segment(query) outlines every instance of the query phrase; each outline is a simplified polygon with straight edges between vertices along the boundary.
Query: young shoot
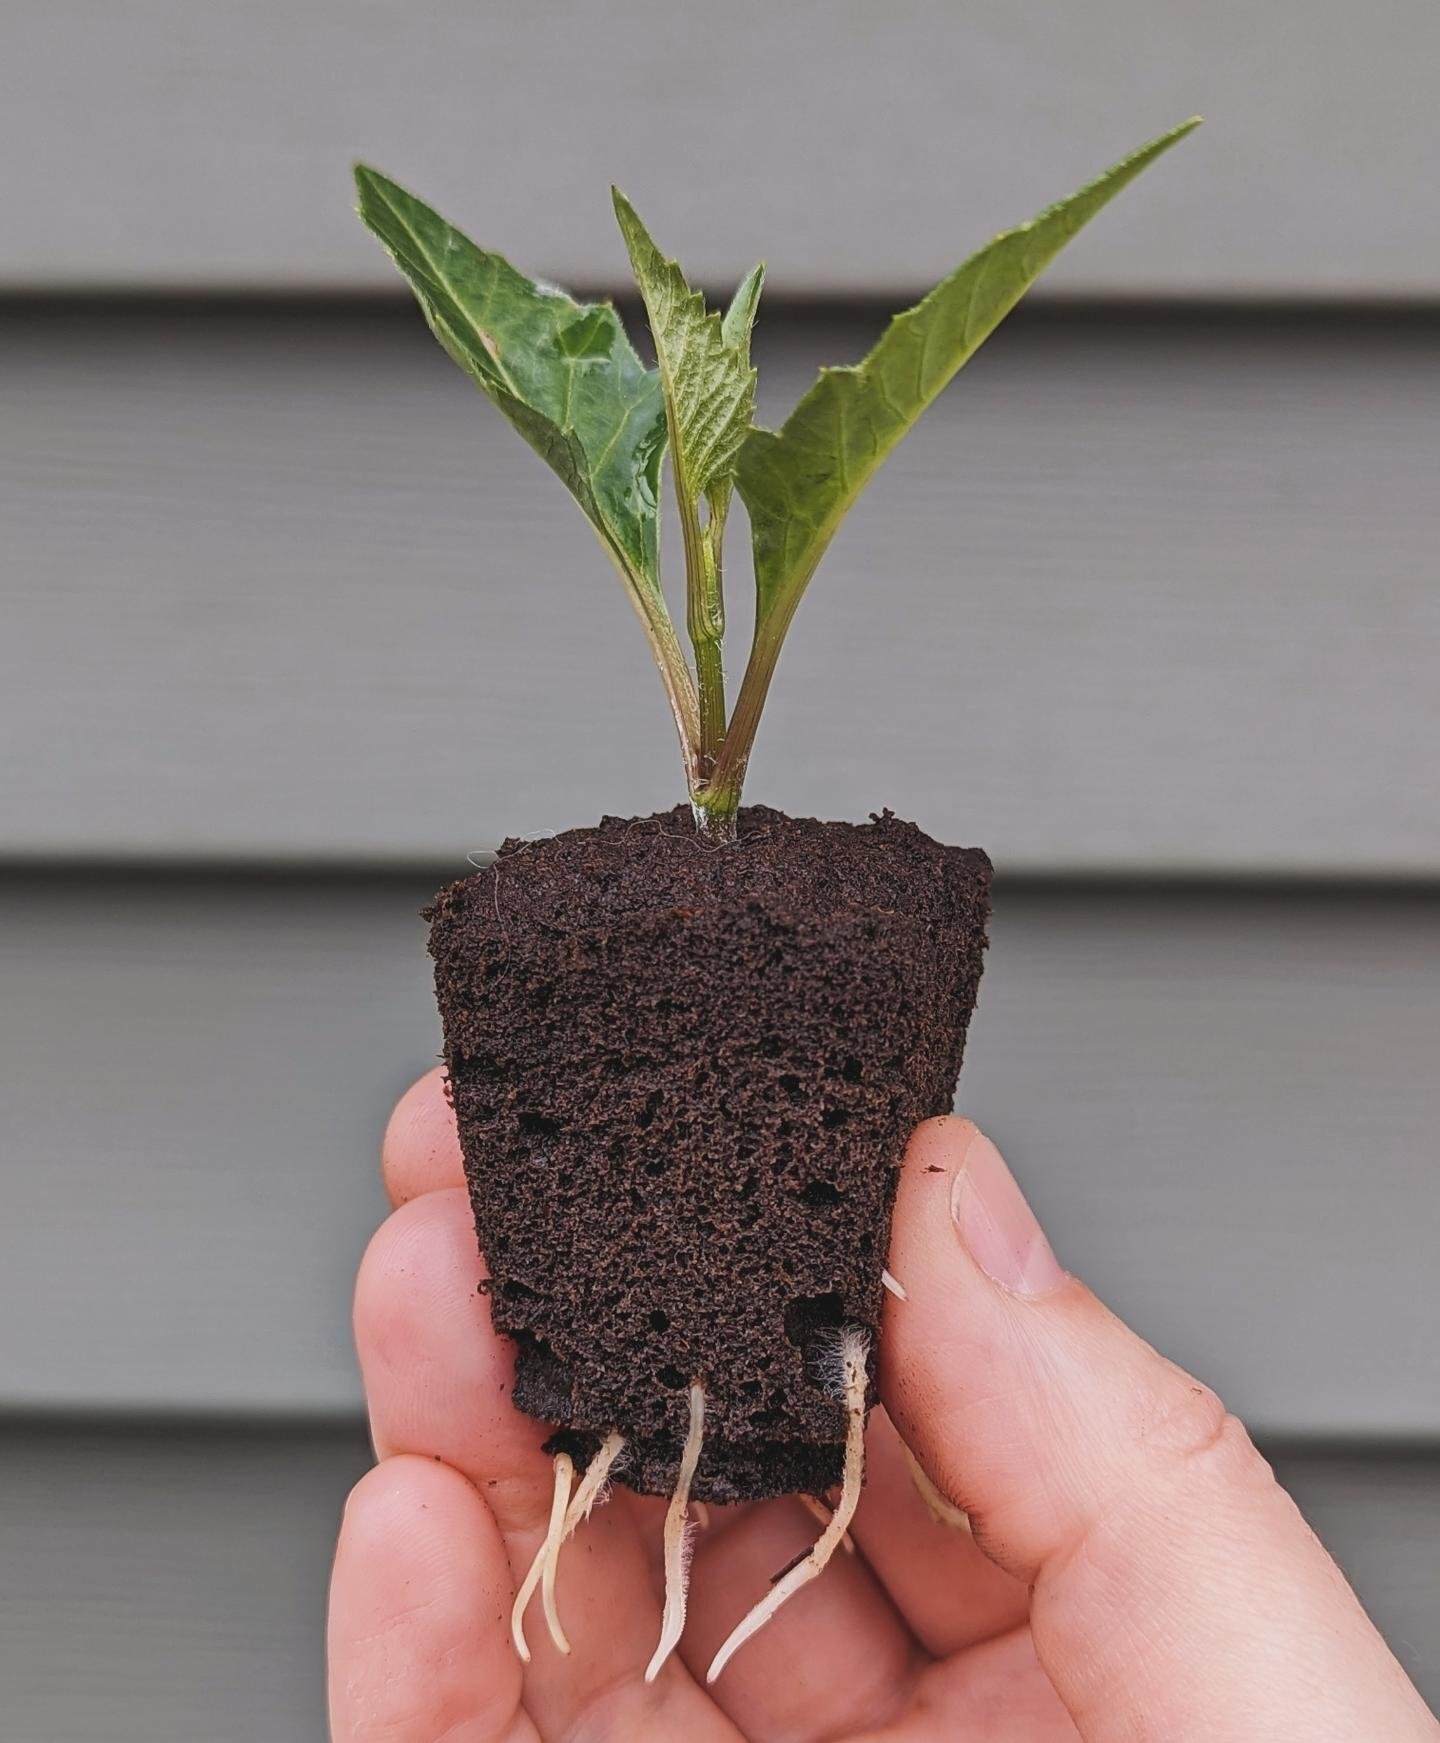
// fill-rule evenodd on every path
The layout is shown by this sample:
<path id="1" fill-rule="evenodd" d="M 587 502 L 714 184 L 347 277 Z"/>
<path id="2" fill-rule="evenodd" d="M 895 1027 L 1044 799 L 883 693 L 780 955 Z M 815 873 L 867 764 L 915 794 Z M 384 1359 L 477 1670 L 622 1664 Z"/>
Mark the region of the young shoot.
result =
<path id="1" fill-rule="evenodd" d="M 660 251 L 625 196 L 614 190 L 615 210 L 650 326 L 657 367 L 644 366 L 609 303 L 585 304 L 522 275 L 500 255 L 481 249 L 413 195 L 368 166 L 356 167 L 360 215 L 408 278 L 437 339 L 564 482 L 599 537 L 640 619 L 666 691 L 697 827 L 715 842 L 730 841 L 759 722 L 787 631 L 811 578 L 843 519 L 883 461 L 1072 237 L 1146 167 L 1198 124 L 1197 117 L 1158 137 L 1029 222 L 998 235 L 892 323 L 860 365 L 824 370 L 777 431 L 754 423 L 756 375 L 748 355 L 765 269 L 753 268 L 723 314 L 710 310 L 675 262 Z M 755 593 L 754 631 L 733 707 L 725 679 L 724 533 L 732 496 L 737 491 L 749 516 Z M 681 529 L 688 657 L 672 622 L 662 585 L 659 547 L 660 475 L 666 451 Z"/>

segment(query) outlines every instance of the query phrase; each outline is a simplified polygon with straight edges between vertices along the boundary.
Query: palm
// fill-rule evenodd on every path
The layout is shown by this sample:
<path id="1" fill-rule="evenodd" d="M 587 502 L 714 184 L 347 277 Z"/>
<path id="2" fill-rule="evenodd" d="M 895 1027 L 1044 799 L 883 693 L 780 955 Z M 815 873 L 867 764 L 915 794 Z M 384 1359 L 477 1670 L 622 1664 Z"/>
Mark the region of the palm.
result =
<path id="1" fill-rule="evenodd" d="M 543 1427 L 509 1407 L 509 1345 L 493 1333 L 478 1284 L 483 1274 L 443 1104 L 421 1109 L 387 1139 L 387 1184 L 402 1207 L 385 1225 L 364 1262 L 357 1294 L 356 1329 L 377 1447 L 387 1460 L 367 1481 L 338 1556 L 332 1602 L 332 1719 L 337 1740 L 385 1737 L 388 1743 L 524 1743 L 619 1738 L 631 1743 L 736 1743 L 740 1739 L 929 1739 L 971 1734 L 1041 1743 L 1078 1735 L 1033 1655 L 1025 1588 L 998 1570 L 964 1531 L 936 1523 L 912 1485 L 894 1429 L 876 1411 L 868 1439 L 868 1485 L 853 1526 L 855 1554 L 842 1554 L 740 1653 L 709 1692 L 703 1670 L 731 1627 L 817 1534 L 816 1522 L 796 1499 L 713 1510 L 696 1539 L 689 1619 L 679 1653 L 651 1688 L 641 1678 L 660 1628 L 662 1504 L 617 1490 L 568 1543 L 559 1562 L 558 1601 L 573 1652 L 563 1657 L 549 1641 L 536 1604 L 528 1622 L 534 1662 L 522 1670 L 509 1639 L 510 1597 L 543 1536 L 553 1486 Z"/>

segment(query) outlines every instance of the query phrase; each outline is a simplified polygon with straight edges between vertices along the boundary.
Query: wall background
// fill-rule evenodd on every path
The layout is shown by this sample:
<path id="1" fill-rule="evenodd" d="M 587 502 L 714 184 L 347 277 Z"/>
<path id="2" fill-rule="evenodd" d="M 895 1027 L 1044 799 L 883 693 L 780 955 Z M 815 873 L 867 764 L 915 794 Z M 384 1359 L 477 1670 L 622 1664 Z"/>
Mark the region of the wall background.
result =
<path id="1" fill-rule="evenodd" d="M 950 391 L 846 526 L 802 614 L 756 757 L 753 796 L 837 816 L 890 804 L 944 837 L 987 844 L 1000 866 L 994 946 L 961 1097 L 1005 1142 L 1068 1264 L 1246 1415 L 1433 1702 L 1440 1694 L 1440 1369 L 1434 1332 L 1440 897 L 1437 365 L 1440 361 L 1440 131 L 1429 87 L 1440 17 L 1425 0 L 1188 7 L 1175 0 L 948 5 L 730 1 L 709 8 L 254 0 L 197 10 L 176 0 L 13 0 L 0 27 L 0 525 L 0 1106 L 0 1684 L 13 1743 L 320 1743 L 320 1621 L 330 1535 L 366 1451 L 346 1319 L 350 1271 L 381 1210 L 374 1156 L 387 1104 L 437 1052 L 418 906 L 475 848 L 675 798 L 665 716 L 644 647 L 579 515 L 441 355 L 348 208 L 347 162 L 366 154 L 523 264 L 598 290 L 623 289 L 604 185 L 613 176 L 697 275 L 723 288 L 765 247 L 772 274 L 757 344 L 768 415 L 780 416 L 818 362 L 857 358 L 885 318 L 983 239 L 1193 110 L 1210 123 L 1109 211 Z"/>

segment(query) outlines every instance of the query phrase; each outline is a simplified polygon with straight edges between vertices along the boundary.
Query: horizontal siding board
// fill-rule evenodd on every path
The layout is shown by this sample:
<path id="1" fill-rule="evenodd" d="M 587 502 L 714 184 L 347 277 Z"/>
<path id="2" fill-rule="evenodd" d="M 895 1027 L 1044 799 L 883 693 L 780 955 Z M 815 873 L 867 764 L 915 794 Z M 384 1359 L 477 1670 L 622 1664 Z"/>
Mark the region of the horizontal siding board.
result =
<path id="1" fill-rule="evenodd" d="M 808 292 L 924 286 L 1003 224 L 1017 222 L 1150 134 L 1204 109 L 1212 124 L 1067 258 L 1054 283 L 1090 293 L 1433 295 L 1440 284 L 1440 203 L 1432 170 L 1440 137 L 1429 73 L 1440 53 L 1440 15 L 1429 1 L 1215 0 L 1201 12 L 1184 0 L 1107 0 L 1082 8 L 1031 0 L 964 9 L 900 0 L 881 9 L 853 0 L 728 0 L 701 13 L 652 0 L 556 13 L 518 0 L 478 7 L 445 0 L 356 10 L 341 0 L 259 0 L 215 12 L 175 0 L 67 0 L 62 31 L 47 0 L 9 0 L 0 77 L 0 154 L 45 172 L 12 178 L 0 251 L 0 284 L 221 287 L 380 286 L 386 263 L 349 214 L 348 162 L 363 154 L 413 182 L 499 247 L 562 278 L 613 285 L 624 270 L 604 191 L 617 179 L 703 278 L 729 283 L 767 250 L 777 283 Z"/>
<path id="2" fill-rule="evenodd" d="M 0 1513 L 0 1671 L 8 1743 L 323 1743 L 322 1608 L 330 1553 L 343 1496 L 367 1462 L 361 1437 L 267 1437 L 97 1433 L 0 1429 L 0 1477 L 7 1504 Z M 1440 1464 L 1433 1456 L 1290 1453 L 1277 1460 L 1278 1473 L 1350 1575 L 1375 1619 L 1427 1697 L 1440 1700 Z"/>
<path id="3" fill-rule="evenodd" d="M 330 1556 L 345 1494 L 369 1462 L 361 1435 L 258 1438 L 11 1429 L 0 1430 L 0 1467 L 7 1497 L 0 1513 L 0 1684 L 5 1690 L 4 1734 L 9 1743 L 324 1743 L 324 1608 Z"/>
<path id="4" fill-rule="evenodd" d="M 1415 896 L 1010 890 L 1003 894 L 960 1102 L 1000 1138 L 1044 1216 L 1061 1256 L 1168 1353 L 1194 1368 L 1263 1433 L 1391 1437 L 1440 1436 L 1440 1354 L 1433 1341 L 1406 1337 L 1432 1266 L 1440 1177 L 1433 1164 L 1440 1095 L 1431 1055 L 1440 984 L 1440 902 Z M 6 1215 L 0 1222 L 0 1406 L 7 1409 L 342 1414 L 358 1404 L 346 1309 L 353 1267 L 382 1210 L 374 1163 L 378 1134 L 393 1096 L 435 1057 L 437 1042 L 418 910 L 427 887 L 407 881 L 192 881 L 106 876 L 0 880 L 0 933 L 6 995 L 0 1014 L 0 1102 L 7 1108 Z"/>
<path id="5" fill-rule="evenodd" d="M 1023 317 L 972 365 L 874 487 L 836 542 L 797 621 L 753 765 L 753 795 L 794 809 L 857 816 L 887 802 L 952 839 L 983 841 L 1007 869 L 1434 877 L 1440 868 L 1433 747 L 1440 741 L 1440 502 L 1432 474 L 1440 320 L 1149 317 Z M 653 808 L 676 798 L 676 754 L 644 643 L 588 530 L 546 471 L 447 363 L 410 309 L 230 310 L 177 305 L 12 312 L 0 336 L 8 415 L 0 424 L 7 627 L 0 649 L 0 855 L 429 863 L 524 832 Z M 858 357 L 878 327 L 877 313 L 777 309 L 760 324 L 764 411 L 778 417 L 821 361 Z M 736 641 L 745 645 L 744 570 L 731 589 Z"/>

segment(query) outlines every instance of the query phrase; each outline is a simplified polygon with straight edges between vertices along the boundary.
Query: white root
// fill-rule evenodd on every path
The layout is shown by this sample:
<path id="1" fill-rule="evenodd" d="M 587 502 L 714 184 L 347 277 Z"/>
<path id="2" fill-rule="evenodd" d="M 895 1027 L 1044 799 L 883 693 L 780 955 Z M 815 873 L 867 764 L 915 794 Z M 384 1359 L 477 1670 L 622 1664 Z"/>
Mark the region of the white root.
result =
<path id="1" fill-rule="evenodd" d="M 691 1385 L 689 1399 L 689 1426 L 664 1526 L 665 1599 L 660 1638 L 645 1672 L 645 1683 L 653 1683 L 679 1641 L 685 1625 L 688 1587 L 690 1539 L 689 1524 L 689 1492 L 700 1457 L 705 1415 L 705 1393 L 698 1381 Z"/>
<path id="2" fill-rule="evenodd" d="M 690 1503 L 694 1516 L 696 1526 L 701 1531 L 709 1531 L 711 1520 L 709 1507 L 707 1503 L 698 1500 Z"/>
<path id="3" fill-rule="evenodd" d="M 512 1636 L 518 1655 L 523 1663 L 531 1663 L 531 1656 L 524 1630 L 524 1613 L 538 1584 L 542 1585 L 546 1617 L 552 1639 L 562 1653 L 568 1654 L 571 1648 L 560 1625 L 554 1599 L 554 1563 L 564 1536 L 566 1514 L 574 1472 L 573 1463 L 568 1454 L 558 1453 L 554 1460 L 554 1491 L 546 1535 L 518 1591 L 512 1613 Z"/>
<path id="4" fill-rule="evenodd" d="M 707 1673 L 706 1682 L 712 1685 L 741 1646 L 761 1629 L 794 1594 L 821 1574 L 846 1534 L 858 1504 L 863 1483 L 865 1407 L 867 1384 L 867 1340 L 862 1332 L 847 1329 L 841 1341 L 840 1354 L 844 1402 L 848 1418 L 841 1494 L 835 1511 L 810 1553 L 775 1584 L 769 1594 L 743 1618 L 715 1655 Z"/>
<path id="5" fill-rule="evenodd" d="M 523 1663 L 531 1662 L 522 1619 L 538 1583 L 545 1597 L 547 1622 L 552 1638 L 560 1651 L 568 1654 L 570 1646 L 558 1619 L 555 1601 L 555 1580 L 560 1549 L 602 1498 L 611 1472 L 625 1445 L 624 1435 L 612 1430 L 588 1464 L 581 1481 L 563 1509 L 563 1521 L 558 1540 L 553 1540 L 556 1507 L 561 1505 L 561 1495 L 568 1496 L 573 1465 L 566 1454 L 557 1455 L 555 1463 L 556 1484 L 550 1522 L 546 1537 L 518 1591 L 512 1615 L 512 1638 Z"/>
<path id="6" fill-rule="evenodd" d="M 972 1527 L 968 1515 L 942 1494 L 930 1478 L 909 1446 L 902 1440 L 900 1444 L 915 1487 L 931 1516 L 938 1523 L 951 1528 L 972 1532 Z"/>
<path id="7" fill-rule="evenodd" d="M 800 1493 L 797 1498 L 805 1508 L 822 1526 L 828 1525 L 834 1513 L 824 1502 L 813 1496 Z M 840 1542 L 845 1553 L 854 1555 L 855 1551 L 854 1541 L 848 1530 Z"/>
<path id="8" fill-rule="evenodd" d="M 588 1517 L 593 1508 L 603 1497 L 613 1467 L 625 1447 L 625 1437 L 617 1431 L 611 1431 L 604 1439 L 599 1449 L 589 1462 L 569 1504 L 566 1514 L 562 1545 Z"/>
<path id="9" fill-rule="evenodd" d="M 881 1279 L 884 1287 L 899 1300 L 908 1301 L 908 1292 L 900 1282 L 888 1269 L 883 1269 Z"/>

